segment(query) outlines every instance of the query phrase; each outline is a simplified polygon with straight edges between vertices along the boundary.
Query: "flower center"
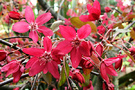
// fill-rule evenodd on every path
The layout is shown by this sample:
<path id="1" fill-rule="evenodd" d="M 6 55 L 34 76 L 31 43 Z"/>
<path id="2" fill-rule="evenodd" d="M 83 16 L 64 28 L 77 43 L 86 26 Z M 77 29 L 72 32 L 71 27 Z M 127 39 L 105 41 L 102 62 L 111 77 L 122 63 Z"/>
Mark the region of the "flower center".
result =
<path id="1" fill-rule="evenodd" d="M 52 58 L 51 54 L 45 51 L 45 52 L 40 58 L 40 60 L 47 63 L 48 62 L 52 60 Z"/>
<path id="2" fill-rule="evenodd" d="M 77 39 L 76 39 L 72 41 L 71 42 L 72 46 L 74 47 L 78 47 L 80 45 L 81 41 Z"/>
<path id="3" fill-rule="evenodd" d="M 31 23 L 30 26 L 30 30 L 37 30 L 38 29 L 38 25 L 35 23 Z"/>

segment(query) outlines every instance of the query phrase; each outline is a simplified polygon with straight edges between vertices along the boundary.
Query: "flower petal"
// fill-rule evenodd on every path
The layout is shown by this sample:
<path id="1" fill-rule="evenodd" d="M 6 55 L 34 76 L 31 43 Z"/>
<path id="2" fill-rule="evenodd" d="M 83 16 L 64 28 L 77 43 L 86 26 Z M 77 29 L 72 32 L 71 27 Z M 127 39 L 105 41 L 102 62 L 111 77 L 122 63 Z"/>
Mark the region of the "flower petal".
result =
<path id="1" fill-rule="evenodd" d="M 34 14 L 32 9 L 30 8 L 32 7 L 27 6 L 25 10 L 25 17 L 27 21 L 27 22 L 31 23 L 34 22 Z"/>
<path id="2" fill-rule="evenodd" d="M 90 48 L 88 47 L 90 47 L 88 43 L 84 41 L 80 43 L 82 44 L 79 46 L 79 50 L 82 55 L 86 56 L 90 56 Z"/>
<path id="3" fill-rule="evenodd" d="M 81 21 L 86 22 L 90 21 L 88 15 L 81 15 L 79 18 Z"/>
<path id="4" fill-rule="evenodd" d="M 75 29 L 69 26 L 65 26 L 61 25 L 59 26 L 60 30 L 60 31 L 62 35 L 65 39 L 70 40 L 74 39 L 76 36 L 76 31 L 74 30 Z"/>
<path id="5" fill-rule="evenodd" d="M 48 71 L 52 74 L 54 78 L 59 79 L 60 75 L 59 75 L 57 63 L 54 61 L 50 61 L 52 62 L 48 62 L 47 65 Z"/>
<path id="6" fill-rule="evenodd" d="M 99 43 L 96 47 L 96 51 L 99 55 L 101 57 L 103 53 L 103 45 Z"/>
<path id="7" fill-rule="evenodd" d="M 95 2 L 94 0 L 93 7 L 96 8 L 101 11 L 100 4 L 98 0 L 96 0 Z"/>
<path id="8" fill-rule="evenodd" d="M 30 55 L 39 57 L 40 56 L 44 53 L 44 49 L 32 48 L 24 48 L 22 51 L 25 53 Z"/>
<path id="9" fill-rule="evenodd" d="M 109 65 L 111 66 L 106 67 L 106 72 L 111 75 L 114 76 L 118 76 L 118 75 L 113 66 L 114 65 Z"/>
<path id="10" fill-rule="evenodd" d="M 31 32 L 30 30 L 29 37 L 36 43 L 38 40 L 38 36 L 37 32 L 32 30 Z"/>
<path id="11" fill-rule="evenodd" d="M 45 63 L 43 63 L 38 60 L 36 61 L 34 62 L 36 63 L 34 63 L 29 71 L 29 76 L 33 76 L 42 71 L 43 70 L 45 65 L 43 64 Z"/>
<path id="12" fill-rule="evenodd" d="M 46 36 L 52 36 L 53 35 L 53 31 L 50 29 L 44 26 L 40 26 L 39 28 L 38 26 L 38 30 L 41 34 L 42 33 Z"/>
<path id="13" fill-rule="evenodd" d="M 14 73 L 18 71 L 19 69 L 19 64 L 15 63 L 13 63 L 8 70 L 6 74 L 6 77 L 9 76 L 9 75 Z"/>
<path id="14" fill-rule="evenodd" d="M 87 25 L 83 25 L 80 29 L 77 30 L 78 37 L 81 39 L 83 39 L 87 37 L 91 32 L 91 28 L 89 24 L 85 24 Z"/>
<path id="15" fill-rule="evenodd" d="M 14 76 L 13 83 L 17 83 L 19 81 L 22 74 L 22 72 L 18 70 L 16 73 L 13 73 L 13 78 Z"/>
<path id="16" fill-rule="evenodd" d="M 71 51 L 70 55 L 71 57 L 72 66 L 75 68 L 77 68 L 81 60 L 82 55 L 81 54 L 79 51 L 79 49 L 74 47 Z"/>
<path id="17" fill-rule="evenodd" d="M 20 33 L 24 33 L 28 31 L 29 29 L 29 24 L 25 22 L 18 22 L 14 24 L 12 28 L 13 31 Z"/>
<path id="18" fill-rule="evenodd" d="M 52 44 L 51 39 L 47 38 L 49 37 L 44 37 L 43 43 L 45 51 L 50 52 L 51 52 L 52 48 Z"/>
<path id="19" fill-rule="evenodd" d="M 109 81 L 109 79 L 106 72 L 106 67 L 104 63 L 102 62 L 100 66 L 100 72 L 103 79 L 106 80 L 107 84 Z"/>
<path id="20" fill-rule="evenodd" d="M 43 72 L 45 75 L 48 71 L 47 64 L 46 64 L 43 70 Z"/>
<path id="21" fill-rule="evenodd" d="M 30 58 L 28 62 L 26 64 L 25 68 L 27 68 L 27 69 L 31 67 L 38 59 L 37 57 L 34 57 Z"/>
<path id="22" fill-rule="evenodd" d="M 70 41 L 65 40 L 61 42 L 57 45 L 56 49 L 60 50 L 59 53 L 60 54 L 66 54 L 70 52 L 73 47 L 71 45 Z"/>
<path id="23" fill-rule="evenodd" d="M 8 70 L 13 63 L 14 62 L 11 62 L 7 64 L 1 68 L 1 72 L 5 72 L 8 71 Z"/>
<path id="24" fill-rule="evenodd" d="M 36 18 L 36 23 L 39 25 L 41 25 L 49 21 L 51 18 L 52 17 L 50 12 L 46 13 L 45 13 L 41 15 Z"/>

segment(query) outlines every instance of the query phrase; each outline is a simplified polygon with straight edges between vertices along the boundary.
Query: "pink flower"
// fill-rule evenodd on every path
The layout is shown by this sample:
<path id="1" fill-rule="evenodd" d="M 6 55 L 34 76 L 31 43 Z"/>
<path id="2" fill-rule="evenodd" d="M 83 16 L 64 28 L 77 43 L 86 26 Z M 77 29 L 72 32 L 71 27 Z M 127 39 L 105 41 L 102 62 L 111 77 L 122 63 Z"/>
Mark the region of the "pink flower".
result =
<path id="1" fill-rule="evenodd" d="M 103 20 L 103 22 L 101 23 L 108 25 L 109 17 L 108 19 L 107 13 L 103 13 L 105 14 L 101 17 Z"/>
<path id="2" fill-rule="evenodd" d="M 118 75 L 114 68 L 112 64 L 113 63 L 120 61 L 121 59 L 125 57 L 126 56 L 116 56 L 118 57 L 109 58 L 102 61 L 100 67 L 100 72 L 103 79 L 108 83 L 109 83 L 109 79 L 107 75 L 108 74 L 113 76 L 117 76 Z"/>
<path id="3" fill-rule="evenodd" d="M 77 81 L 81 83 L 81 84 L 86 82 L 85 81 L 85 80 L 83 76 L 79 71 L 80 70 L 73 70 L 70 72 L 70 76 L 72 76 L 72 79 Z"/>
<path id="4" fill-rule="evenodd" d="M 81 21 L 85 22 L 89 21 L 93 21 L 98 20 L 101 13 L 100 3 L 96 0 L 95 2 L 94 0 L 93 7 L 89 4 L 87 4 L 87 8 L 89 13 L 89 15 L 82 15 L 79 17 Z"/>
<path id="5" fill-rule="evenodd" d="M 54 60 L 52 50 L 52 44 L 51 39 L 50 39 L 47 37 L 45 37 L 43 41 L 44 49 L 34 48 L 24 48 L 23 51 L 25 53 L 34 56 L 27 62 L 26 67 L 26 68 L 30 68 L 29 73 L 30 76 L 33 76 L 42 71 L 43 71 L 44 75 L 45 74 L 49 71 L 54 77 L 58 79 L 59 77 L 58 67 L 56 62 Z"/>
<path id="6" fill-rule="evenodd" d="M 106 13 L 110 12 L 111 10 L 111 8 L 107 7 L 104 8 Z"/>
<path id="7" fill-rule="evenodd" d="M 66 16 L 77 17 L 77 14 L 71 9 L 69 9 L 66 14 L 68 15 Z"/>
<path id="8" fill-rule="evenodd" d="M 83 86 L 83 90 L 94 90 L 94 88 L 92 84 L 92 83 L 91 79 L 90 82 L 88 86 L 84 87 Z"/>
<path id="9" fill-rule="evenodd" d="M 70 52 L 71 59 L 72 65 L 75 69 L 79 64 L 81 60 L 83 54 L 85 56 L 89 56 L 91 55 L 90 51 L 91 47 L 91 43 L 89 42 L 84 41 L 84 37 L 85 39 L 91 32 L 91 27 L 87 24 L 81 27 L 81 28 L 77 30 L 77 34 L 76 32 L 72 27 L 66 26 L 58 26 L 60 27 L 60 31 L 62 35 L 66 40 L 63 41 L 59 43 L 57 47 L 55 48 L 61 51 L 59 52 L 62 53 L 66 54 Z"/>
<path id="10" fill-rule="evenodd" d="M 41 25 L 43 24 L 50 20 L 51 18 L 51 13 L 47 12 L 49 13 L 45 13 L 37 17 L 35 21 L 34 18 L 34 14 L 32 10 L 28 5 L 25 10 L 25 17 L 28 23 L 24 22 L 18 22 L 14 24 L 12 28 L 13 30 L 14 31 L 20 33 L 24 33 L 28 31 L 30 29 L 29 37 L 32 38 L 33 41 L 36 42 L 38 41 L 38 32 L 42 33 L 46 36 L 52 36 L 53 34 L 52 30 L 44 26 Z"/>
<path id="11" fill-rule="evenodd" d="M 0 50 L 0 61 L 1 61 L 5 60 L 7 56 L 7 52 L 3 50 Z"/>
<path id="12" fill-rule="evenodd" d="M 101 25 L 97 27 L 98 31 L 98 33 L 103 34 L 105 33 L 105 29 L 106 30 L 104 26 Z"/>
<path id="13" fill-rule="evenodd" d="M 3 67 L 1 69 L 2 72 L 6 72 L 6 77 L 10 75 L 11 74 L 13 74 L 14 79 L 13 80 L 14 83 L 18 82 L 21 76 L 24 71 L 24 67 L 25 66 L 21 65 L 20 61 L 14 60 L 11 61 L 11 62 L 7 64 Z"/>

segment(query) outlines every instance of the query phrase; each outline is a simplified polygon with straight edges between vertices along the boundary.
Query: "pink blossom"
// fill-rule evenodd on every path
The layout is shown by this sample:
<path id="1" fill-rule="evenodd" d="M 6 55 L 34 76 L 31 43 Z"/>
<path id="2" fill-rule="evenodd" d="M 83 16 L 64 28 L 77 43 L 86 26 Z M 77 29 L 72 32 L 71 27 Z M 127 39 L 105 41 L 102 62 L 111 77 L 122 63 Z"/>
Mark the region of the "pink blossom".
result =
<path id="1" fill-rule="evenodd" d="M 109 17 L 108 19 L 107 13 L 103 13 L 105 14 L 101 17 L 103 21 L 102 23 L 108 25 Z"/>
<path id="2" fill-rule="evenodd" d="M 52 52 L 52 46 L 51 39 L 50 39 L 47 37 L 45 37 L 43 41 L 44 49 L 34 48 L 24 48 L 23 51 L 25 53 L 34 56 L 27 62 L 26 67 L 26 68 L 30 68 L 29 73 L 30 76 L 33 76 L 42 71 L 43 71 L 44 75 L 45 74 L 49 71 L 54 77 L 58 79 L 59 77 L 58 67 L 56 61 L 53 59 L 56 59 L 52 56 L 54 55 Z"/>
<path id="3" fill-rule="evenodd" d="M 82 21 L 85 22 L 89 21 L 93 21 L 98 20 L 101 13 L 100 3 L 96 0 L 96 2 L 95 0 L 92 7 L 90 4 L 87 4 L 87 8 L 89 13 L 89 15 L 82 15 L 78 18 Z"/>
<path id="4" fill-rule="evenodd" d="M 105 29 L 106 30 L 104 26 L 101 25 L 97 27 L 98 31 L 98 33 L 103 34 L 105 33 Z"/>
<path id="5" fill-rule="evenodd" d="M 91 46 L 92 46 L 90 42 L 88 42 L 84 41 L 84 37 L 85 39 L 91 32 L 91 27 L 87 24 L 81 27 L 81 28 L 77 30 L 77 34 L 76 32 L 72 27 L 66 26 L 58 26 L 60 27 L 60 31 L 62 35 L 65 39 L 64 41 L 60 42 L 56 48 L 57 49 L 61 51 L 58 53 L 62 53 L 66 54 L 70 52 L 71 59 L 72 65 L 75 69 L 79 64 L 81 60 L 82 55 L 86 56 L 90 56 L 91 55 L 90 50 L 91 50 Z"/>
<path id="6" fill-rule="evenodd" d="M 12 61 L 1 68 L 2 73 L 3 72 L 6 72 L 6 77 L 10 75 L 11 74 L 13 74 L 14 79 L 13 80 L 14 83 L 18 82 L 21 76 L 24 71 L 24 67 L 25 66 L 21 65 L 20 61 L 14 60 L 12 60 Z"/>
<path id="7" fill-rule="evenodd" d="M 28 23 L 24 22 L 18 22 L 14 24 L 12 28 L 13 30 L 14 31 L 20 33 L 24 33 L 28 31 L 30 29 L 29 37 L 32 38 L 33 41 L 36 42 L 38 41 L 38 32 L 42 33 L 46 36 L 52 36 L 53 34 L 52 30 L 44 26 L 41 25 L 43 24 L 50 20 L 51 18 L 51 13 L 47 12 L 49 13 L 45 13 L 37 17 L 35 21 L 34 16 L 34 14 L 32 10 L 28 5 L 25 10 L 25 17 Z"/>
<path id="8" fill-rule="evenodd" d="M 101 62 L 100 69 L 101 75 L 104 80 L 108 83 L 109 83 L 109 79 L 107 75 L 108 74 L 113 76 L 117 76 L 118 75 L 114 68 L 112 64 L 117 62 L 121 60 L 121 59 L 125 57 L 126 56 L 116 56 L 118 57 L 114 57 L 106 59 Z"/>

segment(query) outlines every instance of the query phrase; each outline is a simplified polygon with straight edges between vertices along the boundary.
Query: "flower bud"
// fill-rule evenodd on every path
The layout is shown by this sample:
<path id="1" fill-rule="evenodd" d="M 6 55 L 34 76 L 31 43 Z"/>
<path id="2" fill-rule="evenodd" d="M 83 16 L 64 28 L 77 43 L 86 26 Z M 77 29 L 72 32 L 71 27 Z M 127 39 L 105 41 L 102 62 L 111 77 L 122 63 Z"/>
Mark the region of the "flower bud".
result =
<path id="1" fill-rule="evenodd" d="M 111 11 L 111 8 L 107 7 L 105 7 L 105 12 L 107 12 L 107 13 Z"/>
<path id="2" fill-rule="evenodd" d="M 19 13 L 14 11 L 10 11 L 8 15 L 9 15 L 9 17 L 15 20 L 19 20 L 20 18 L 20 14 Z"/>
<path id="3" fill-rule="evenodd" d="M 7 52 L 3 51 L 5 50 L 0 50 L 0 61 L 1 61 L 5 60 L 7 56 Z"/>
<path id="4" fill-rule="evenodd" d="M 80 72 L 76 72 L 72 75 L 72 79 L 77 81 L 81 83 L 84 83 L 85 81 L 85 80 L 81 73 Z"/>

